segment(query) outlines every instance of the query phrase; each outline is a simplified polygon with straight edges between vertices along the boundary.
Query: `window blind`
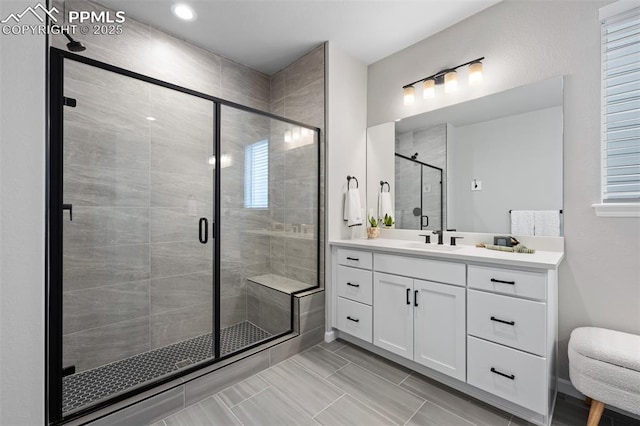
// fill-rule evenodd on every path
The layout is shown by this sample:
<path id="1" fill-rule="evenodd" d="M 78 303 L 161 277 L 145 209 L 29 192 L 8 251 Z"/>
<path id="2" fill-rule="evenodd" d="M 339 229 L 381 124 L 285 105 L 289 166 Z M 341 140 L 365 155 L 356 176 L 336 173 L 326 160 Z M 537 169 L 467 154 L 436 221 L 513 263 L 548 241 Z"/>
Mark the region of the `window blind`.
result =
<path id="1" fill-rule="evenodd" d="M 629 203 L 640 202 L 640 6 L 602 20 L 602 144 L 603 202 Z"/>
<path id="2" fill-rule="evenodd" d="M 269 148 L 268 141 L 264 140 L 247 146 L 245 149 L 245 169 L 244 192 L 244 204 L 245 208 L 265 209 L 268 208 L 268 172 L 269 166 L 268 161 L 269 155 Z"/>

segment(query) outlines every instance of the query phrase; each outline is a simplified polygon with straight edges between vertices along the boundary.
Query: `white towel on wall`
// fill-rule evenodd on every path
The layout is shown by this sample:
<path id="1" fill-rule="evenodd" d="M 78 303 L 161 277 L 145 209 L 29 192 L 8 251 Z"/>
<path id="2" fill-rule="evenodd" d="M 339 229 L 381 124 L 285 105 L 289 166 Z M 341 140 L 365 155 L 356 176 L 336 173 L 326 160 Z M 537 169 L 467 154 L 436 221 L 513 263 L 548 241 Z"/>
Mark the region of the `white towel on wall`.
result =
<path id="1" fill-rule="evenodd" d="M 344 219 L 349 227 L 358 226 L 362 225 L 363 223 L 362 207 L 361 206 L 359 188 L 352 188 L 348 189 L 345 195 L 344 210 Z"/>
<path id="2" fill-rule="evenodd" d="M 511 210 L 511 234 L 518 236 L 527 236 L 534 235 L 535 223 L 535 216 L 534 211 L 526 210 Z"/>
<path id="3" fill-rule="evenodd" d="M 539 236 L 560 236 L 560 214 L 559 210 L 548 210 L 546 211 L 535 211 L 534 216 L 534 235 Z"/>
<path id="4" fill-rule="evenodd" d="M 379 192 L 378 213 L 378 217 L 383 218 L 387 215 L 393 217 L 392 199 L 389 192 Z"/>

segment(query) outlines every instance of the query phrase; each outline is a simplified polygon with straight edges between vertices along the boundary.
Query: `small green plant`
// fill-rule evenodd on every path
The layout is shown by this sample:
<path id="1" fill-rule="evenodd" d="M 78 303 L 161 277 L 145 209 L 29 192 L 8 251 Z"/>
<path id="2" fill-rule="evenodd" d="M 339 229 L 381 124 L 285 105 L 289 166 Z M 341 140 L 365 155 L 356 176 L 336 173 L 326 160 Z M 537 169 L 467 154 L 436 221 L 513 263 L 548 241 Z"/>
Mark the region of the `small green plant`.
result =
<path id="1" fill-rule="evenodd" d="M 372 216 L 371 215 L 368 219 L 370 226 L 370 227 L 374 228 L 378 226 L 378 220 Z"/>
<path id="2" fill-rule="evenodd" d="M 383 221 L 384 225 L 388 227 L 392 226 L 395 222 L 393 220 L 392 216 L 385 214 L 385 216 L 383 219 Z"/>

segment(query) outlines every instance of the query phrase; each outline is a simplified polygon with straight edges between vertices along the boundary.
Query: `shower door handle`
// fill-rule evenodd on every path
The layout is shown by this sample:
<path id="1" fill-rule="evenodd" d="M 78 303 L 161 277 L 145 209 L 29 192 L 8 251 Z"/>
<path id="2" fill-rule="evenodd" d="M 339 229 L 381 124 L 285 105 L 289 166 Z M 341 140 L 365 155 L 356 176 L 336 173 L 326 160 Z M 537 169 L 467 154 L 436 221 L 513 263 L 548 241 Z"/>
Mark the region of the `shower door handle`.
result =
<path id="1" fill-rule="evenodd" d="M 64 212 L 64 210 L 69 210 L 69 218 L 71 222 L 72 220 L 72 204 L 62 204 L 62 208 Z"/>
<path id="2" fill-rule="evenodd" d="M 205 244 L 208 242 L 208 221 L 205 217 L 199 219 L 199 239 L 200 243 Z"/>
<path id="3" fill-rule="evenodd" d="M 423 229 L 429 226 L 429 217 L 426 215 L 422 215 L 421 218 L 421 228 Z M 426 225 L 425 222 L 425 218 L 426 220 Z"/>

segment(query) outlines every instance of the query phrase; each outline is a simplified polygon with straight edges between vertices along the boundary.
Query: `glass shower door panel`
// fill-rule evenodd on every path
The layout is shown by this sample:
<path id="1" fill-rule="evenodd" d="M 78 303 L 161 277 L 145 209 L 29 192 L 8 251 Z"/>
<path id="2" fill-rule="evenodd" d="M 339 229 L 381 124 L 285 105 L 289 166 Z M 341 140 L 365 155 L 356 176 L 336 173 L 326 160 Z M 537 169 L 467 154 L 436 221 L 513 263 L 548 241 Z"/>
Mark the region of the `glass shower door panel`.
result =
<path id="1" fill-rule="evenodd" d="M 222 105 L 221 112 L 221 133 L 220 180 L 221 192 L 220 243 L 221 277 L 220 288 L 221 354 L 225 355 L 288 331 L 292 328 L 291 293 L 317 285 L 317 245 L 318 149 L 316 132 L 253 113 Z"/>
<path id="2" fill-rule="evenodd" d="M 422 165 L 422 186 L 421 191 L 423 215 L 428 217 L 428 223 L 423 223 L 422 229 L 437 230 L 442 229 L 442 194 L 441 189 L 442 185 L 441 178 L 442 173 L 438 170 Z"/>
<path id="3" fill-rule="evenodd" d="M 64 107 L 63 198 L 66 209 L 63 220 L 63 367 L 66 375 L 63 380 L 63 412 L 67 413 L 212 356 L 213 274 L 213 242 L 198 232 L 202 217 L 209 222 L 208 231 L 212 232 L 213 200 L 213 166 L 209 163 L 213 152 L 214 104 L 209 101 L 70 60 L 65 60 L 64 95 L 77 101 L 76 107 Z"/>
<path id="4" fill-rule="evenodd" d="M 423 218 L 420 183 L 421 181 L 421 165 L 417 163 L 395 155 L 395 207 L 396 211 L 395 216 L 396 228 L 405 229 L 421 229 L 421 224 L 427 225 L 428 218 Z"/>

